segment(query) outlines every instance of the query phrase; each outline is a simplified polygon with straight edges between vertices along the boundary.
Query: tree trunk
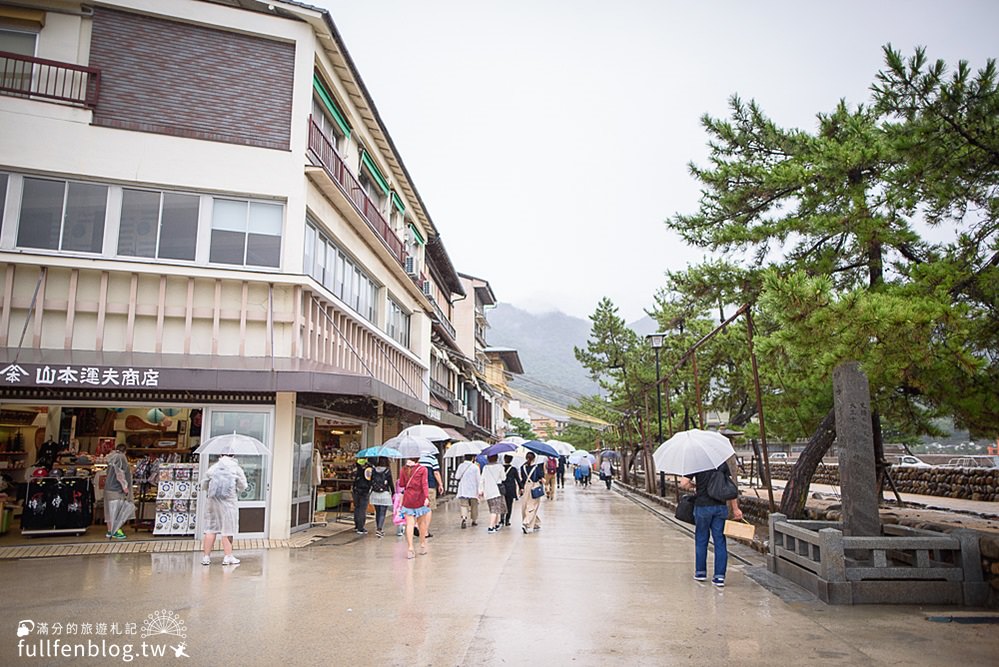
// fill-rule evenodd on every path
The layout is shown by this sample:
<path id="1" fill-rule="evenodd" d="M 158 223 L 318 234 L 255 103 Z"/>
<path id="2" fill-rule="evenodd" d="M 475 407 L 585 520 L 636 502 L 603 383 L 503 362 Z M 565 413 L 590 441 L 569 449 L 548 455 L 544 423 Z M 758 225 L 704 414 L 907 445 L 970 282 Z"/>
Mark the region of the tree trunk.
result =
<path id="1" fill-rule="evenodd" d="M 780 512 L 791 519 L 803 519 L 811 480 L 819 464 L 835 440 L 835 414 L 834 409 L 830 409 L 809 441 L 792 470 L 781 498 Z"/>

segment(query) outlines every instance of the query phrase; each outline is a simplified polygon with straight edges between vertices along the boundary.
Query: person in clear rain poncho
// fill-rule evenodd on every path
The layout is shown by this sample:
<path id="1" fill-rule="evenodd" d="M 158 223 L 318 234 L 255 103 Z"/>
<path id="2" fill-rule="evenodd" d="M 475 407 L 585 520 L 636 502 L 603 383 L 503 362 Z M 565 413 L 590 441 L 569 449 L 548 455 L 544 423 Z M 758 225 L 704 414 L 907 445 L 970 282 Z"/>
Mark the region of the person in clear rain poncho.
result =
<path id="1" fill-rule="evenodd" d="M 126 445 L 122 442 L 107 457 L 107 476 L 104 494 L 105 518 L 107 525 L 106 538 L 111 539 L 125 540 L 126 536 L 122 529 L 123 525 L 129 520 L 135 517 L 135 509 L 131 469 L 125 453 Z"/>
<path id="2" fill-rule="evenodd" d="M 206 509 L 205 514 L 204 536 L 202 565 L 211 565 L 211 554 L 217 534 L 221 533 L 224 555 L 222 565 L 234 565 L 240 562 L 232 553 L 232 538 L 239 531 L 238 496 L 248 487 L 245 473 L 231 453 L 222 455 L 207 471 L 202 483 L 203 501 Z"/>

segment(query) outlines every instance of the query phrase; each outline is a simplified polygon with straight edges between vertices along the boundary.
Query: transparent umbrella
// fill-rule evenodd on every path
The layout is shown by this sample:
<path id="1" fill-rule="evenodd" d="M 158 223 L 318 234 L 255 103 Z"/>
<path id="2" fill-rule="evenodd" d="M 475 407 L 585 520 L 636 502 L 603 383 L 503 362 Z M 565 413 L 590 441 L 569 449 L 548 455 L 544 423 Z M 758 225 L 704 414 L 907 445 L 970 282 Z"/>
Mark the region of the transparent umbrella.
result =
<path id="1" fill-rule="evenodd" d="M 478 455 L 488 444 L 483 441 L 465 441 L 458 442 L 450 446 L 444 454 L 444 458 L 459 458 L 469 454 Z"/>
<path id="2" fill-rule="evenodd" d="M 559 454 L 566 456 L 576 449 L 569 443 L 563 441 L 552 439 L 546 441 L 548 445 L 552 446 Z"/>
<path id="3" fill-rule="evenodd" d="M 201 455 L 208 455 L 213 454 L 217 455 L 248 456 L 268 456 L 270 452 L 266 445 L 254 437 L 233 432 L 235 433 L 221 435 L 210 438 L 202 442 L 194 452 Z"/>
<path id="4" fill-rule="evenodd" d="M 585 462 L 590 464 L 591 466 L 595 463 L 595 459 L 591 453 L 585 450 L 577 450 L 569 455 L 568 460 L 569 463 L 575 465 L 580 465 Z"/>
<path id="5" fill-rule="evenodd" d="M 384 446 L 397 450 L 398 454 L 393 458 L 418 458 L 424 454 L 437 454 L 437 447 L 428 439 L 408 434 L 401 434 L 386 441 Z"/>
<path id="6" fill-rule="evenodd" d="M 425 438 L 431 441 L 439 441 L 455 439 L 440 427 L 432 424 L 418 424 L 402 430 L 400 435 L 410 435 Z"/>

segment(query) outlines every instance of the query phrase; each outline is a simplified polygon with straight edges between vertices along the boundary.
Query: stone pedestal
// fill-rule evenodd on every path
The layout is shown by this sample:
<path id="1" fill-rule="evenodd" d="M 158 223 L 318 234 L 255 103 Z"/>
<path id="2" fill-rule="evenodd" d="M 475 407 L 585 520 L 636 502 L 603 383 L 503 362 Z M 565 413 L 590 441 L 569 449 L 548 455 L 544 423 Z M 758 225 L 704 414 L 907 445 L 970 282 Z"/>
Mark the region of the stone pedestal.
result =
<path id="1" fill-rule="evenodd" d="M 868 379 L 861 371 L 857 362 L 844 362 L 833 371 L 833 384 L 837 442 L 839 453 L 839 468 L 842 498 L 843 533 L 848 536 L 881 536 L 881 528 L 878 510 L 879 505 Z"/>

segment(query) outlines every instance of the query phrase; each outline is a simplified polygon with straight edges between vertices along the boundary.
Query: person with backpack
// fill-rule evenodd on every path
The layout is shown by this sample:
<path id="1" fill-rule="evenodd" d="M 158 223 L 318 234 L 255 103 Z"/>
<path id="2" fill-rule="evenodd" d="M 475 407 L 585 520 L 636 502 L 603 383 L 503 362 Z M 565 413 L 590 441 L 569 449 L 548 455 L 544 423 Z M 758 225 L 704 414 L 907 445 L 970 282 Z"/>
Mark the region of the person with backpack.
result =
<path id="1" fill-rule="evenodd" d="M 239 531 L 238 496 L 248 487 L 245 474 L 231 452 L 222 455 L 207 471 L 201 484 L 204 493 L 205 515 L 202 565 L 211 565 L 211 554 L 217 535 L 221 533 L 224 555 L 222 565 L 238 565 L 241 561 L 232 554 L 232 539 Z"/>
<path id="2" fill-rule="evenodd" d="M 384 524 L 386 515 L 393 506 L 392 490 L 393 486 L 393 480 L 387 458 L 379 457 L 375 462 L 372 472 L 370 502 L 375 507 L 376 535 L 379 539 L 384 537 Z"/>
<path id="3" fill-rule="evenodd" d="M 695 565 L 694 580 L 698 582 L 707 580 L 707 551 L 709 539 L 713 542 L 715 551 L 712 583 L 718 587 L 724 587 L 727 567 L 727 544 L 724 532 L 724 525 L 730 510 L 735 521 L 742 520 L 743 515 L 738 503 L 738 488 L 733 481 L 727 463 L 723 462 L 717 469 L 703 471 L 680 478 L 680 489 L 695 492 L 694 505 L 695 533 Z M 731 490 L 735 486 L 734 497 Z"/>
<path id="4" fill-rule="evenodd" d="M 545 494 L 548 500 L 553 500 L 555 495 L 556 487 L 556 482 L 558 467 L 558 462 L 557 457 L 548 456 L 545 465 L 544 483 L 545 489 Z"/>

